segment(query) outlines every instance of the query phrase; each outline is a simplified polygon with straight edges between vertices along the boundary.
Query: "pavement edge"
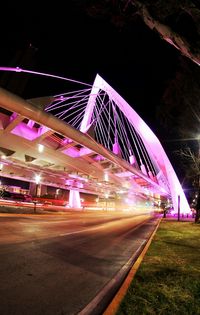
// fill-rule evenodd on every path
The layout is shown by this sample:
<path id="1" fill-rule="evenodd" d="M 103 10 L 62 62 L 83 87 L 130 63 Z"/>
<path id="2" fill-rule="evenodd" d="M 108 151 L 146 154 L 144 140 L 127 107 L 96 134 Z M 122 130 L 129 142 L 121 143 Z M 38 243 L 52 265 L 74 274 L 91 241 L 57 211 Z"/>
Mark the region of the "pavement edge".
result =
<path id="1" fill-rule="evenodd" d="M 119 307 L 119 306 L 127 292 L 128 289 L 140 265 L 148 249 L 157 230 L 159 226 L 162 219 L 161 217 L 158 221 L 158 222 L 155 229 L 151 235 L 145 246 L 133 265 L 123 283 L 110 303 L 104 312 L 103 315 L 115 315 Z"/>

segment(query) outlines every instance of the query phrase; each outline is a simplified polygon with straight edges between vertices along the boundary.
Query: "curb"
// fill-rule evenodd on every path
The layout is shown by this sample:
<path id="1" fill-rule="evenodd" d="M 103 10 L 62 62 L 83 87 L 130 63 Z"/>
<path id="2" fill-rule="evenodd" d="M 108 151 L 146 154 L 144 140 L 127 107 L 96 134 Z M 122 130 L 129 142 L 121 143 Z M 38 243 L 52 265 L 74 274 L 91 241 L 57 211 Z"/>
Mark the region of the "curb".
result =
<path id="1" fill-rule="evenodd" d="M 151 234 L 148 240 L 143 241 L 142 243 L 133 255 L 119 271 L 114 278 L 111 279 L 100 292 L 96 295 L 94 299 L 90 301 L 88 305 L 75 315 L 110 315 L 115 314 L 118 307 L 128 288 L 133 277 L 129 277 L 129 275 L 132 271 L 132 269 L 135 269 L 135 273 L 138 268 L 140 263 L 139 263 L 137 269 L 136 267 L 138 260 L 141 262 L 144 256 L 159 225 L 162 218 L 159 218 L 155 228 Z M 130 280 L 126 285 L 127 289 L 123 289 L 125 281 L 126 283 L 128 278 Z M 144 222 L 135 227 L 136 229 L 140 226 L 144 224 Z"/>
<path id="2" fill-rule="evenodd" d="M 113 299 L 104 312 L 103 315 L 115 315 L 119 307 L 119 306 L 127 292 L 130 285 L 142 261 L 148 249 L 157 230 L 159 226 L 162 219 L 163 218 L 160 218 L 155 229 L 151 235 L 145 246 L 135 262 L 132 267 L 127 276 L 125 280 Z"/>

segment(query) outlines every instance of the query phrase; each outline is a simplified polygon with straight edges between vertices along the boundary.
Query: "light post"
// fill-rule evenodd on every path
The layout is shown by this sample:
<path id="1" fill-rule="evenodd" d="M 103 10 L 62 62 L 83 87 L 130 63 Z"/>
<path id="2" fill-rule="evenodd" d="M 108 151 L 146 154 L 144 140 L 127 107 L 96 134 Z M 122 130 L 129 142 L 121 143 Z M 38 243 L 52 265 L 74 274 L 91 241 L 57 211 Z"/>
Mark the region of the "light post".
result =
<path id="1" fill-rule="evenodd" d="M 106 211 L 108 211 L 107 205 L 108 197 L 109 199 L 109 194 L 107 193 L 105 194 L 106 206 Z"/>
<path id="2" fill-rule="evenodd" d="M 41 178 L 42 177 L 38 174 L 36 174 L 35 177 L 36 191 L 36 198 L 38 195 L 38 186 L 40 182 Z M 34 213 L 36 213 L 36 205 L 37 201 L 33 201 L 34 205 Z"/>
<path id="3" fill-rule="evenodd" d="M 180 221 L 180 195 L 178 195 L 178 221 Z"/>
<path id="4" fill-rule="evenodd" d="M 40 182 L 41 178 L 42 177 L 38 174 L 35 175 L 36 191 L 36 198 L 38 195 L 38 186 Z"/>

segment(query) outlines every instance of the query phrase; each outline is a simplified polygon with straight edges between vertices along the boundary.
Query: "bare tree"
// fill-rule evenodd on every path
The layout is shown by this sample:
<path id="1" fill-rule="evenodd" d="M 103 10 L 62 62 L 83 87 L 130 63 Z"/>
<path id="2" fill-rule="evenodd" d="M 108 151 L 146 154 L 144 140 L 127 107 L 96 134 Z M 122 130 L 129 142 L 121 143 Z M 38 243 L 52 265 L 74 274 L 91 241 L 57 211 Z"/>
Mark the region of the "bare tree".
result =
<path id="1" fill-rule="evenodd" d="M 123 26 L 132 21 L 138 17 L 153 31 L 158 33 L 161 38 L 180 51 L 180 53 L 199 65 L 200 65 L 200 7 L 199 0 L 170 0 L 166 1 L 160 0 L 87 0 L 86 2 L 78 1 L 80 6 L 84 7 L 87 12 L 92 16 L 98 18 L 103 18 L 109 20 L 119 28 L 123 28 Z"/>
<path id="2" fill-rule="evenodd" d="M 198 223 L 200 222 L 200 150 L 193 151 L 190 147 L 186 147 L 185 149 L 180 149 L 175 151 L 175 152 L 180 158 L 184 168 L 186 171 L 185 173 L 185 177 L 191 181 L 192 179 L 192 183 L 196 191 L 195 193 L 195 197 L 193 200 L 193 205 L 196 209 L 196 213 L 195 222 Z M 199 141 L 198 143 L 198 148 L 199 146 Z"/>

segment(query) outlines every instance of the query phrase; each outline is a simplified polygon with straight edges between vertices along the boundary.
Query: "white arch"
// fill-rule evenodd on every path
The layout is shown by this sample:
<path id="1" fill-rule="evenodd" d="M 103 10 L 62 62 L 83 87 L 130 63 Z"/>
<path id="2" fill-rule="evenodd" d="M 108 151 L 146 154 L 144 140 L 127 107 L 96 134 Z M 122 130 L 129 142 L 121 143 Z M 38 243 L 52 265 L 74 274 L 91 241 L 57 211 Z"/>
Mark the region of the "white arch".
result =
<path id="1" fill-rule="evenodd" d="M 178 211 L 178 196 L 180 196 L 180 206 L 181 212 L 189 213 L 190 209 L 189 205 L 179 181 L 177 176 L 159 140 L 148 126 L 142 119 L 134 110 L 113 88 L 102 78 L 97 74 L 91 92 L 89 99 L 82 122 L 80 130 L 85 133 L 89 128 L 91 123 L 91 119 L 94 108 L 99 91 L 100 90 L 104 90 L 108 95 L 116 104 L 134 127 L 142 139 L 147 150 L 150 155 L 159 167 L 160 172 L 156 175 L 160 186 L 164 189 L 170 192 L 175 212 Z"/>

